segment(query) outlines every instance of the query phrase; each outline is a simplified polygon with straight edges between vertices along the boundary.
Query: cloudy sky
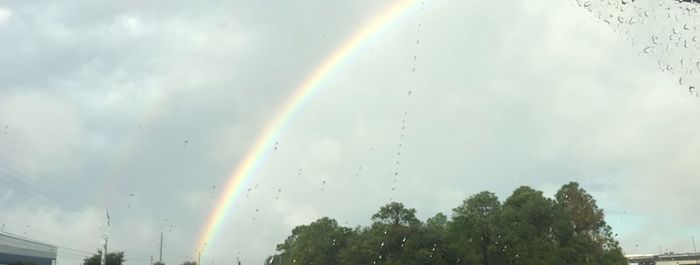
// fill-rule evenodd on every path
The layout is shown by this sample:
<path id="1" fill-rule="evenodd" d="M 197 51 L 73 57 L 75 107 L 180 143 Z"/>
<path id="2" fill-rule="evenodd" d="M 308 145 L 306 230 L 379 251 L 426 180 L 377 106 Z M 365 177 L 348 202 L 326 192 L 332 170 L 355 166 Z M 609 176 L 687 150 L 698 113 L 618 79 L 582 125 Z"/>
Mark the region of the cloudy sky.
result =
<path id="1" fill-rule="evenodd" d="M 694 22 L 671 0 L 666 8 L 638 1 L 630 6 L 550 0 L 456 1 L 430 0 L 415 4 L 367 40 L 333 72 L 281 131 L 256 172 L 246 183 L 203 257 L 204 264 L 230 261 L 238 257 L 246 264 L 261 264 L 293 227 L 330 215 L 346 226 L 367 225 L 371 214 L 392 199 L 416 208 L 422 220 L 439 212 L 448 213 L 467 196 L 490 189 L 504 200 L 514 188 L 526 184 L 552 195 L 564 182 L 578 181 L 597 198 L 626 253 L 692 252 L 691 235 L 700 236 L 696 210 L 699 206 L 700 102 L 692 86 L 699 69 Z M 201 230 L 229 176 L 282 103 L 316 67 L 362 25 L 395 0 L 287 1 L 103 1 L 71 0 L 59 2 L 0 0 L 0 218 L 4 231 L 60 245 L 59 264 L 79 264 L 82 256 L 97 249 L 106 207 L 111 215 L 110 250 L 126 250 L 127 264 L 148 264 L 151 255 L 156 255 L 159 232 L 164 231 L 164 262 L 175 265 L 191 258 Z"/>

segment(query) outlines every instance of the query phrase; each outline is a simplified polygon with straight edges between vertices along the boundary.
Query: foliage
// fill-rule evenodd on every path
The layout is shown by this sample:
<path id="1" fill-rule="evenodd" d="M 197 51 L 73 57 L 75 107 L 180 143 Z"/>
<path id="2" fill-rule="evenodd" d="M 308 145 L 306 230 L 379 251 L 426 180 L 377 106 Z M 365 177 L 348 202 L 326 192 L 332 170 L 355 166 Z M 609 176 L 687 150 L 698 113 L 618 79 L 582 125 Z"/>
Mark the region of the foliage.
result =
<path id="1" fill-rule="evenodd" d="M 124 252 L 115 252 L 111 253 L 106 254 L 106 265 L 121 265 L 125 262 L 124 256 Z M 98 253 L 93 255 L 93 256 L 84 259 L 83 265 L 101 265 L 101 259 L 102 253 L 99 249 Z"/>
<path id="2" fill-rule="evenodd" d="M 193 261 L 187 261 L 182 264 L 183 265 L 197 265 L 197 262 Z"/>
<path id="3" fill-rule="evenodd" d="M 278 245 L 277 250 L 281 252 L 278 258 L 285 264 L 290 264 L 294 263 L 301 264 L 317 265 L 328 264 L 339 264 L 338 255 L 340 250 L 345 246 L 351 231 L 350 229 L 339 226 L 335 220 L 326 217 L 318 220 L 308 225 L 298 226 L 292 230 L 292 235 L 287 238 L 284 243 Z"/>
<path id="4" fill-rule="evenodd" d="M 595 199 L 576 183 L 572 182 L 562 186 L 553 199 L 544 197 L 542 192 L 524 186 L 516 189 L 502 204 L 493 192 L 482 192 L 469 197 L 454 209 L 450 218 L 440 212 L 423 223 L 417 218 L 415 209 L 405 207 L 402 203 L 393 202 L 381 207 L 372 217 L 372 226 L 352 229 L 340 226 L 335 220 L 325 217 L 310 224 L 296 227 L 285 241 L 277 246 L 278 253 L 267 258 L 265 264 L 337 264 L 344 265 L 367 264 L 408 265 L 429 264 L 439 265 L 454 264 L 504 265 L 509 264 L 566 264 L 579 265 L 600 264 L 621 265 L 627 263 L 609 225 L 604 220 L 603 210 L 597 207 Z"/>

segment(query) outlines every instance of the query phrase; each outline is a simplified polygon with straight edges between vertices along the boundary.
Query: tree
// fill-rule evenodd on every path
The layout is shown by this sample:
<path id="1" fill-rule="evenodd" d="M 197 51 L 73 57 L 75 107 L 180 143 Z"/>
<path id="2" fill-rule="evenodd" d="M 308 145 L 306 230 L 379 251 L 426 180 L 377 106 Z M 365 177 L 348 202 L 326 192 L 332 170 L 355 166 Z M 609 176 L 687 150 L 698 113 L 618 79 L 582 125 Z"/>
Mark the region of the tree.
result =
<path id="1" fill-rule="evenodd" d="M 193 261 L 185 261 L 185 262 L 181 264 L 183 265 L 197 265 L 197 262 Z"/>
<path id="2" fill-rule="evenodd" d="M 402 203 L 394 202 L 390 203 L 381 207 L 379 211 L 372 216 L 372 221 L 377 224 L 391 225 L 395 227 L 402 226 L 411 226 L 413 227 L 418 226 L 422 223 L 415 217 L 416 209 L 406 209 Z"/>
<path id="3" fill-rule="evenodd" d="M 563 264 L 559 259 L 554 228 L 557 219 L 563 216 L 557 212 L 554 201 L 544 197 L 541 191 L 537 191 L 529 187 L 524 186 L 516 189 L 513 193 L 503 204 L 501 214 L 498 219 L 499 234 L 494 243 L 495 248 L 502 253 L 501 257 L 506 264 Z"/>
<path id="4" fill-rule="evenodd" d="M 577 265 L 578 264 L 627 264 L 618 243 L 614 238 L 610 226 L 607 225 L 604 219 L 604 212 L 596 205 L 596 200 L 575 182 L 571 182 L 561 187 L 555 196 L 557 204 L 567 216 L 568 222 L 559 226 L 559 243 L 563 259 L 569 264 Z"/>
<path id="5" fill-rule="evenodd" d="M 165 265 L 165 263 L 158 261 L 157 261 L 152 264 L 154 265 Z"/>
<path id="6" fill-rule="evenodd" d="M 454 209 L 452 220 L 448 228 L 448 236 L 451 243 L 450 248 L 460 261 L 471 263 L 488 265 L 489 264 L 495 264 L 494 257 L 495 241 L 497 229 L 494 225 L 495 220 L 500 213 L 501 205 L 496 195 L 490 192 L 481 192 L 464 200 L 461 205 Z"/>
<path id="7" fill-rule="evenodd" d="M 124 257 L 124 252 L 115 252 L 111 253 L 106 254 L 106 265 L 122 265 L 125 260 Z M 93 256 L 84 259 L 83 265 L 101 265 L 101 259 L 102 253 L 99 249 L 98 253 L 93 255 Z"/>
<path id="8" fill-rule="evenodd" d="M 426 222 L 427 227 L 431 229 L 438 230 L 444 230 L 447 226 L 448 222 L 447 220 L 447 216 L 441 213 L 437 213 L 434 217 L 429 218 Z"/>
<path id="9" fill-rule="evenodd" d="M 602 209 L 598 208 L 593 198 L 574 182 L 563 186 L 553 199 L 544 197 L 542 192 L 525 186 L 518 188 L 502 204 L 494 193 L 485 191 L 469 197 L 453 210 L 451 219 L 440 212 L 423 223 L 416 217 L 416 211 L 397 202 L 392 202 L 381 207 L 371 218 L 372 226 L 352 229 L 339 226 L 335 220 L 325 217 L 310 224 L 296 227 L 285 241 L 277 246 L 278 253 L 267 258 L 265 265 L 284 264 L 332 264 L 345 265 L 368 264 L 397 265 L 444 265 L 451 264 L 464 265 L 468 264 L 485 265 L 529 265 L 550 264 L 591 265 L 595 264 L 622 265 L 627 263 L 618 244 L 613 238 L 611 227 L 605 223 Z"/>
<path id="10" fill-rule="evenodd" d="M 444 228 L 447 222 L 446 216 L 439 214 L 429 220 L 429 224 L 425 225 L 415 217 L 416 210 L 407 208 L 401 203 L 393 202 L 379 208 L 378 212 L 372 216 L 373 226 L 366 228 L 357 228 L 348 244 L 341 253 L 341 265 L 368 264 L 409 265 L 428 264 L 439 265 L 444 264 L 444 257 L 446 253 L 444 241 Z"/>
<path id="11" fill-rule="evenodd" d="M 286 264 L 290 264 L 294 263 L 301 264 L 317 265 L 330 264 L 338 264 L 338 253 L 343 245 L 345 245 L 351 231 L 349 228 L 339 226 L 336 220 L 324 217 L 308 225 L 298 226 L 292 230 L 292 235 L 287 238 L 284 243 L 277 246 L 277 250 L 281 253 L 275 257 L 270 257 L 274 259 L 280 259 Z"/>
<path id="12" fill-rule="evenodd" d="M 427 243 L 424 247 L 430 261 L 430 264 L 436 265 L 437 264 L 454 264 L 448 260 L 453 260 L 453 256 L 450 252 L 448 246 L 446 236 L 448 232 L 447 229 L 449 222 L 447 216 L 442 213 L 438 213 L 434 216 L 427 219 L 425 228 L 422 232 L 422 240 Z"/>

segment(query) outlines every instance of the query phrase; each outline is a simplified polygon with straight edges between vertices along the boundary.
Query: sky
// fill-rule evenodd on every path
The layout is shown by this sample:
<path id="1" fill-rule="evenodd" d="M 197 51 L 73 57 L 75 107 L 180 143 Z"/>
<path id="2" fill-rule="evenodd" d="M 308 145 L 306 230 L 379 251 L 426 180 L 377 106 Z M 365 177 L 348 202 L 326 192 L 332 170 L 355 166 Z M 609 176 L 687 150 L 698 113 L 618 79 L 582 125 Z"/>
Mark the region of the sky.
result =
<path id="1" fill-rule="evenodd" d="M 254 173 L 248 178 L 202 257 L 203 264 L 229 263 L 239 257 L 243 264 L 260 264 L 295 227 L 328 215 L 347 227 L 370 224 L 370 216 L 390 200 L 400 201 L 417 211 L 422 221 L 439 212 L 449 214 L 464 198 L 484 190 L 494 191 L 502 201 L 516 188 L 525 184 L 552 196 L 561 185 L 576 180 L 597 199 L 626 254 L 693 251 L 691 237 L 700 235 L 697 219 L 700 158 L 700 102 L 694 89 L 700 69 L 691 4 L 653 4 L 649 1 L 622 3 L 544 0 L 460 1 L 426 0 L 415 4 L 369 37 L 339 65 L 286 123 Z M 394 1 L 222 1 L 66 1 L 0 0 L 0 220 L 4 231 L 59 245 L 58 264 L 80 264 L 83 256 L 95 252 L 104 229 L 105 208 L 110 214 L 109 250 L 126 252 L 127 264 L 148 264 L 152 254 L 157 261 L 160 232 L 164 235 L 163 262 L 176 265 L 193 258 L 199 235 L 231 175 L 265 126 L 304 79 L 345 40 Z"/>

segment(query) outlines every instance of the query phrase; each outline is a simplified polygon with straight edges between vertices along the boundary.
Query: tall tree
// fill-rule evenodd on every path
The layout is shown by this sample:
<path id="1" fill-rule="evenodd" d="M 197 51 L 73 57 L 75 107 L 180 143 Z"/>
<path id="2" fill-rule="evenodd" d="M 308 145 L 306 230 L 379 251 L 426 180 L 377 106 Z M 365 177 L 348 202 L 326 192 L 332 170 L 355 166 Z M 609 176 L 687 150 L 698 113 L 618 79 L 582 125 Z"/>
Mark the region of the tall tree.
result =
<path id="1" fill-rule="evenodd" d="M 372 216 L 372 221 L 376 224 L 392 225 L 396 227 L 401 226 L 406 226 L 415 227 L 421 224 L 420 220 L 415 217 L 416 211 L 415 209 L 407 209 L 402 203 L 394 202 L 393 202 L 381 207 L 379 211 Z"/>
<path id="2" fill-rule="evenodd" d="M 367 236 L 366 247 L 367 252 L 374 262 L 385 264 L 415 264 L 421 245 L 426 243 L 422 240 L 420 232 L 423 224 L 416 216 L 416 210 L 412 208 L 406 208 L 402 203 L 392 202 L 381 207 L 372 217 L 373 224 L 365 235 Z"/>
<path id="3" fill-rule="evenodd" d="M 481 192 L 466 199 L 457 208 L 453 209 L 452 221 L 449 225 L 448 230 L 448 236 L 450 243 L 450 251 L 456 254 L 457 258 L 460 262 L 475 264 L 482 264 L 486 265 L 495 264 L 495 241 L 497 237 L 497 227 L 495 227 L 495 221 L 501 210 L 501 205 L 496 195 L 490 192 Z"/>
<path id="4" fill-rule="evenodd" d="M 562 264 L 559 259 L 554 229 L 557 220 L 563 216 L 558 213 L 554 201 L 543 196 L 542 191 L 537 191 L 529 187 L 524 186 L 515 190 L 511 196 L 504 202 L 498 224 L 500 232 L 494 243 L 497 250 L 501 252 L 501 256 L 505 264 L 522 264 L 526 265 L 547 264 Z"/>
<path id="5" fill-rule="evenodd" d="M 416 209 L 408 209 L 402 203 L 392 202 L 380 208 L 378 212 L 372 216 L 373 223 L 371 227 L 356 229 L 356 236 L 342 254 L 342 265 L 369 264 L 408 265 L 431 264 L 438 265 L 445 264 L 444 259 L 446 252 L 444 246 L 444 230 L 447 220 L 446 216 L 439 214 L 429 220 L 429 224 L 425 225 L 415 217 Z"/>
<path id="6" fill-rule="evenodd" d="M 603 210 L 598 207 L 595 199 L 575 182 L 571 182 L 561 187 L 555 196 L 557 203 L 567 216 L 568 226 L 564 225 L 559 227 L 559 241 L 562 257 L 568 264 L 578 265 L 597 264 L 627 264 L 618 243 L 613 237 L 610 226 L 605 223 Z"/>
<path id="7" fill-rule="evenodd" d="M 449 223 L 447 216 L 442 213 L 438 213 L 434 216 L 427 219 L 424 231 L 422 232 L 424 241 L 428 243 L 425 250 L 427 254 L 431 264 L 435 265 L 440 264 L 455 264 L 450 260 L 457 260 L 451 252 L 450 254 L 446 236 L 448 232 L 447 230 Z"/>
<path id="8" fill-rule="evenodd" d="M 308 225 L 298 226 L 292 230 L 292 235 L 288 237 L 284 243 L 277 246 L 277 250 L 281 252 L 277 258 L 282 260 L 284 264 L 303 264 L 314 265 L 339 264 L 338 255 L 341 247 L 345 245 L 351 232 L 349 228 L 339 226 L 336 220 L 324 217 Z"/>

